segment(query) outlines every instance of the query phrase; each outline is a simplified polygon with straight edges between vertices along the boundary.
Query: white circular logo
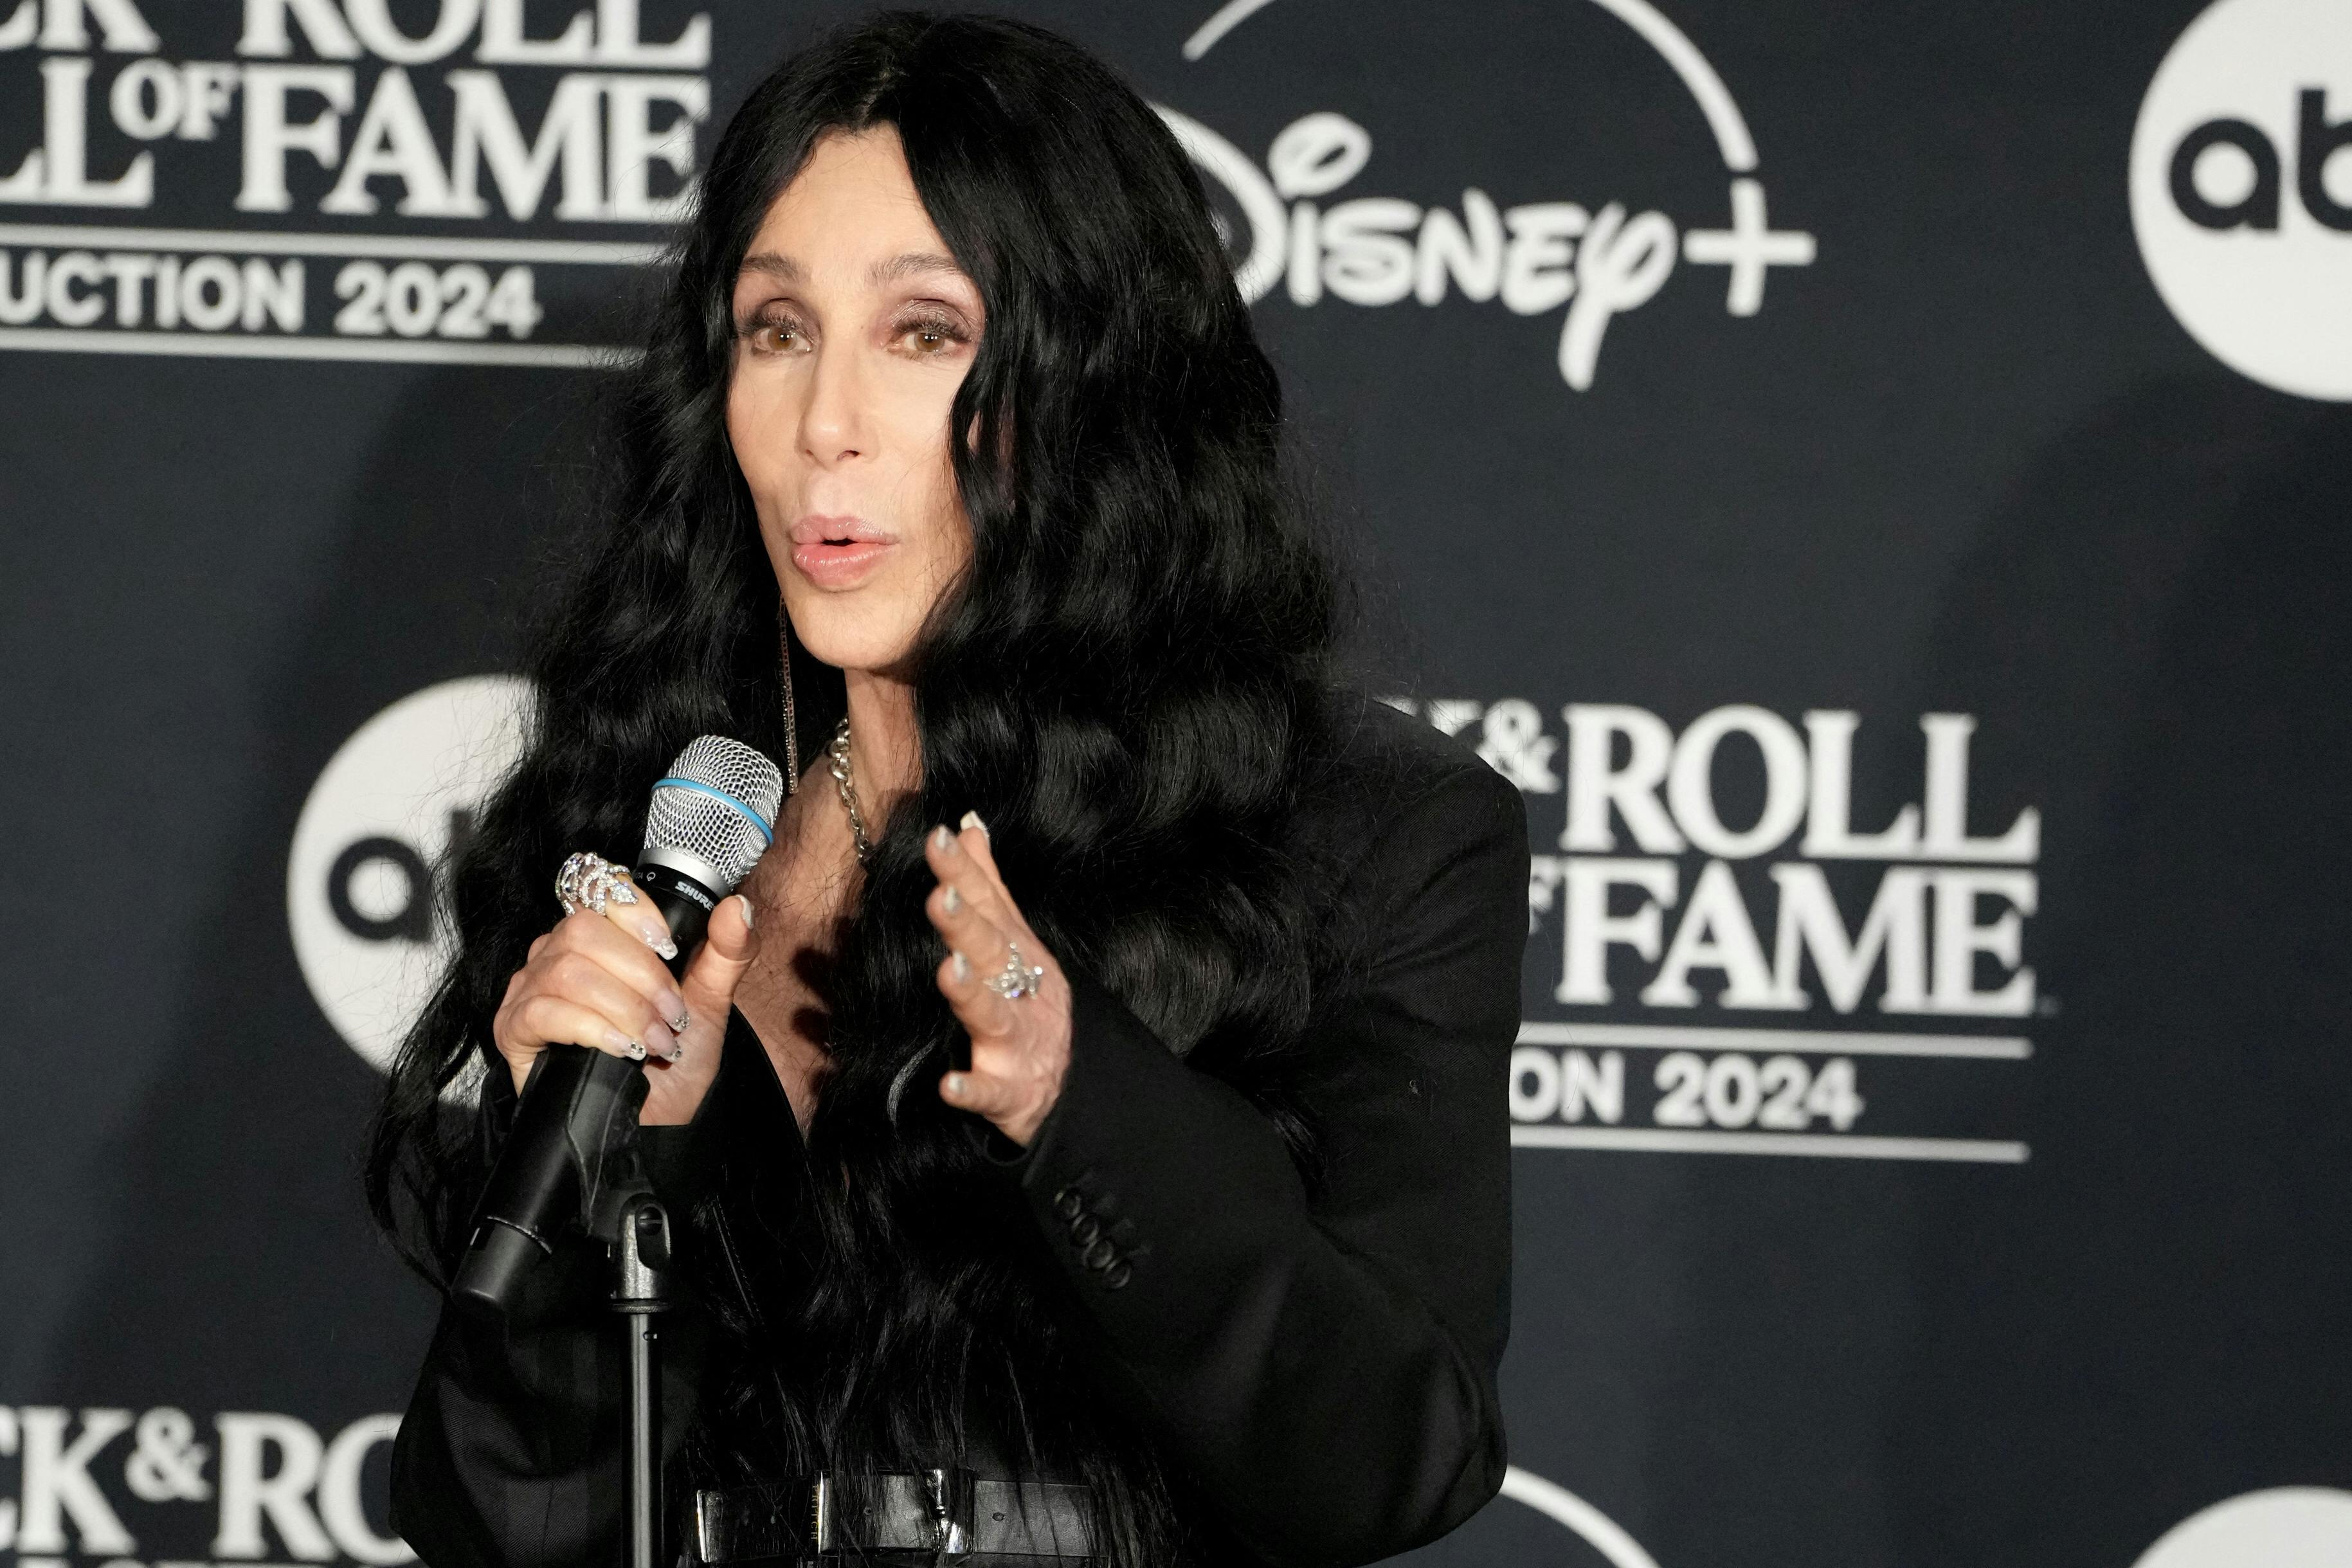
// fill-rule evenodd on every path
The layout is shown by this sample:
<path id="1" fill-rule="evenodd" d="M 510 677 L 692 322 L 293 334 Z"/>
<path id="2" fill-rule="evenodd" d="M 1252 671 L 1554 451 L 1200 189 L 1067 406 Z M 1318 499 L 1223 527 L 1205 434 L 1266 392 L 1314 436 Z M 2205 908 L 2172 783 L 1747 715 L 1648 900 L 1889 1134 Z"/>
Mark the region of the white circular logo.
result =
<path id="1" fill-rule="evenodd" d="M 2156 289 L 2200 346 L 2236 371 L 2277 390 L 2312 398 L 2352 401 L 2352 7 L 2340 0 L 2218 0 L 2185 31 L 2159 67 L 2140 109 L 2131 151 L 2130 204 L 2137 239 Z"/>
<path id="2" fill-rule="evenodd" d="M 1601 1554 L 1612 1568 L 1659 1568 L 1654 1560 L 1620 1526 L 1583 1499 L 1547 1479 L 1516 1466 L 1507 1466 L 1499 1495 L 1527 1506 L 1569 1529 Z"/>
<path id="3" fill-rule="evenodd" d="M 2326 1488 L 2286 1487 L 2251 1492 L 2209 1507 L 2167 1532 L 2138 1561 L 2135 1568 L 2340 1568 L 2352 1561 L 2352 1493 Z"/>
<path id="4" fill-rule="evenodd" d="M 445 855 L 467 831 L 471 815 L 520 756 L 530 687 L 520 676 L 488 675 L 446 681 L 404 698 L 372 717 L 343 743 L 315 782 L 299 819 L 289 858 L 287 904 L 293 946 L 310 993 L 348 1044 L 380 1071 L 388 1069 L 401 1039 L 415 1021 L 454 949 L 454 934 L 436 879 Z"/>

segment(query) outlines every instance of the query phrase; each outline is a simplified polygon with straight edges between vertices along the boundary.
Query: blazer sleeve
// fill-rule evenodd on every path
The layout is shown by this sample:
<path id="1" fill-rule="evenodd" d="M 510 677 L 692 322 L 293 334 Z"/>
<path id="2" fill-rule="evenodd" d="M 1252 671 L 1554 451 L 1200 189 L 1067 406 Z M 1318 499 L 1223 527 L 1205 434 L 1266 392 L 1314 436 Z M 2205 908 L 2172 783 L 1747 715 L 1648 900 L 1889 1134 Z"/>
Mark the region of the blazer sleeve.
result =
<path id="1" fill-rule="evenodd" d="M 612 1268 L 602 1244 L 575 1237 L 536 1270 L 518 1329 L 481 1322 L 446 1302 L 393 1450 L 391 1522 L 429 1568 L 564 1568 L 624 1562 L 625 1554 L 627 1362 L 620 1318 L 606 1308 Z M 737 1167 L 745 1150 L 774 1150 L 798 1132 L 763 1052 L 738 1016 L 726 1033 L 720 1069 L 692 1124 L 640 1130 L 639 1154 L 686 1246 L 705 1258 L 728 1251 L 713 1232 L 720 1191 L 752 1176 Z M 696 1417 L 714 1334 L 696 1295 L 689 1254 L 674 1278 L 678 1303 L 658 1320 L 664 1470 L 668 1471 Z M 481 1114 L 484 1159 L 493 1157 L 517 1102 L 509 1082 L 494 1071 L 486 1082 Z"/>
<path id="2" fill-rule="evenodd" d="M 1061 1094 L 1025 1155 L 1010 1166 L 1089 1319 L 1106 1381 L 1245 1545 L 1271 1562 L 1352 1564 L 1394 1554 L 1445 1533 L 1497 1493 L 1506 1463 L 1496 1376 L 1508 1330 L 1510 1224 L 1507 1073 L 1519 1014 L 1528 848 L 1518 791 L 1475 763 L 1447 774 L 1386 821 L 1342 887 L 1335 909 L 1366 934 L 1353 979 L 1316 1009 L 1303 1099 L 1319 1134 L 1323 1175 L 1310 1191 L 1271 1122 L 1229 1084 L 1188 1066 L 1100 984 L 1074 973 L 1074 1040 Z"/>

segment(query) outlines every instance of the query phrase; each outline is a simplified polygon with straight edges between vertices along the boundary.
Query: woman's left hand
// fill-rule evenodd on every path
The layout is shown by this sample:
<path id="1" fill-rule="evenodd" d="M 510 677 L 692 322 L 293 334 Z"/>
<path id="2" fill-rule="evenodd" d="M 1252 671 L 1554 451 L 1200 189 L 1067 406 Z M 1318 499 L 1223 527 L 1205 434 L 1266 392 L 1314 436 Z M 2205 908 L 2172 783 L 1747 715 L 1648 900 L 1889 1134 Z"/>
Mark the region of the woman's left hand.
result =
<path id="1" fill-rule="evenodd" d="M 940 883 L 926 902 L 927 914 L 950 948 L 937 972 L 937 983 L 971 1039 L 971 1069 L 943 1074 L 939 1090 L 947 1103 L 984 1116 L 1014 1143 L 1026 1147 L 1058 1097 L 1069 1058 L 1072 1029 L 1070 990 L 1057 962 L 1024 921 L 997 873 L 985 827 L 969 813 L 960 833 L 940 825 L 926 838 L 926 856 Z M 1032 993 L 1011 1000 L 984 983 L 1004 972 L 1014 945 L 1024 967 L 1042 968 Z"/>

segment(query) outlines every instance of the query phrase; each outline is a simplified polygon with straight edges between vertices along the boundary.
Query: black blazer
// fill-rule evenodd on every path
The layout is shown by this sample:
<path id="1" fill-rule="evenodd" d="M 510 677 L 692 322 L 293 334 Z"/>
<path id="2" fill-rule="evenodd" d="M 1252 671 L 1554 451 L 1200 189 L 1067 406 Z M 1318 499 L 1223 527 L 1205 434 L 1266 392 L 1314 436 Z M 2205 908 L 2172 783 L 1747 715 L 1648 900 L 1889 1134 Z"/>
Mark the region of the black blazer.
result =
<path id="1" fill-rule="evenodd" d="M 1510 1234 L 1507 1072 L 1519 1013 L 1528 850 L 1519 793 L 1456 743 L 1392 709 L 1364 702 L 1347 708 L 1336 759 L 1294 820 L 1294 849 L 1329 877 L 1324 899 L 1344 978 L 1315 999 L 1301 1097 L 1319 1133 L 1323 1170 L 1310 1192 L 1272 1124 L 1232 1087 L 1189 1066 L 1093 978 L 1072 970 L 1075 1038 L 1062 1094 L 1025 1154 L 1003 1163 L 1092 1324 L 1100 1398 L 1118 1400 L 1227 1538 L 1264 1563 L 1340 1565 L 1387 1557 L 1444 1534 L 1496 1494 L 1506 1462 L 1496 1377 L 1508 1327 Z M 626 1377 L 614 1320 L 595 1311 L 503 1337 L 445 1311 L 393 1455 L 394 1522 L 431 1568 L 620 1562 Z M 740 1176 L 783 1164 L 798 1131 L 755 1035 L 736 1014 L 718 1080 L 689 1128 L 646 1130 L 647 1165 L 676 1214 Z M 694 1415 L 708 1331 L 693 1313 L 665 1321 L 665 1434 L 673 1451 Z M 593 1302 L 605 1285 L 602 1258 L 568 1259 L 579 1298 Z M 500 1126 L 515 1098 L 504 1073 L 490 1075 L 486 1126 Z"/>

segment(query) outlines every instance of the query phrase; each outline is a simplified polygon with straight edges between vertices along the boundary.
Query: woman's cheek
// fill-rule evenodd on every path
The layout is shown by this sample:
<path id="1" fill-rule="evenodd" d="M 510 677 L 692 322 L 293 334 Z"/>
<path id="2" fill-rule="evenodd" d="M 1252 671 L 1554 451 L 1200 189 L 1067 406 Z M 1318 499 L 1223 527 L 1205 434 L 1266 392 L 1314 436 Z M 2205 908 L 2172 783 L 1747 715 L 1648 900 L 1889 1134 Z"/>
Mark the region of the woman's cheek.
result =
<path id="1" fill-rule="evenodd" d="M 741 390 L 730 398 L 728 423 L 730 440 L 739 467 L 763 518 L 772 506 L 778 481 L 781 455 L 776 448 L 775 426 L 753 394 Z"/>

